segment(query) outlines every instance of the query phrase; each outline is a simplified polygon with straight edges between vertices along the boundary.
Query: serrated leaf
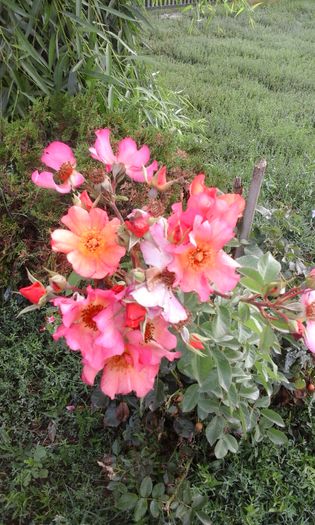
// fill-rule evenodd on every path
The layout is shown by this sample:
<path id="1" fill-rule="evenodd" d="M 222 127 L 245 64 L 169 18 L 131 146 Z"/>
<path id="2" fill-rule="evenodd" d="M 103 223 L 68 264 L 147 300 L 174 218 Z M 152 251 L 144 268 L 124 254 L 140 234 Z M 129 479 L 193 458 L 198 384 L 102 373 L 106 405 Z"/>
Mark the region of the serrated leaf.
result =
<path id="1" fill-rule="evenodd" d="M 282 418 L 278 413 L 273 410 L 267 408 L 261 410 L 261 414 L 268 420 L 277 425 L 281 427 L 285 427 L 285 424 Z"/>
<path id="2" fill-rule="evenodd" d="M 203 512 L 199 511 L 200 512 L 196 512 L 196 515 L 199 520 L 200 521 L 202 525 L 213 525 L 213 523 L 207 515 Z"/>
<path id="3" fill-rule="evenodd" d="M 258 270 L 260 273 L 265 284 L 278 280 L 281 269 L 281 264 L 272 256 L 270 252 L 268 252 L 259 258 L 258 265 Z"/>
<path id="4" fill-rule="evenodd" d="M 217 459 L 221 459 L 225 457 L 228 451 L 228 448 L 224 440 L 222 439 L 220 439 L 217 443 L 214 450 L 214 453 Z"/>
<path id="5" fill-rule="evenodd" d="M 228 391 L 229 388 L 232 382 L 232 370 L 230 364 L 228 360 L 222 352 L 213 349 L 213 356 L 215 360 L 217 367 L 218 380 L 220 385 L 224 390 Z"/>
<path id="6" fill-rule="evenodd" d="M 153 486 L 151 477 L 147 476 L 142 480 L 139 491 L 141 497 L 144 498 L 148 497 L 151 495 L 152 489 Z"/>
<path id="7" fill-rule="evenodd" d="M 156 500 L 152 500 L 150 504 L 150 512 L 153 518 L 158 518 L 160 514 L 160 507 L 157 501 Z"/>
<path id="8" fill-rule="evenodd" d="M 126 493 L 119 497 L 117 504 L 117 508 L 123 511 L 133 509 L 137 503 L 138 499 L 138 495 L 133 493 Z"/>
<path id="9" fill-rule="evenodd" d="M 224 430 L 226 422 L 224 418 L 220 416 L 214 416 L 208 425 L 207 425 L 205 433 L 206 433 L 206 437 L 211 446 L 213 446 L 216 441 L 224 434 Z"/>
<path id="10" fill-rule="evenodd" d="M 183 412 L 189 412 L 194 409 L 198 402 L 199 396 L 199 386 L 198 384 L 195 384 L 191 385 L 186 389 L 182 403 L 182 408 Z"/>
<path id="11" fill-rule="evenodd" d="M 272 442 L 277 445 L 285 445 L 288 443 L 288 439 L 284 432 L 278 430 L 278 429 L 271 428 L 266 431 L 266 433 L 267 435 Z"/>
<path id="12" fill-rule="evenodd" d="M 159 498 L 163 496 L 165 492 L 165 487 L 164 483 L 161 482 L 157 484 L 153 487 L 152 496 L 154 498 Z"/>
<path id="13" fill-rule="evenodd" d="M 148 509 L 148 503 L 147 499 L 142 498 L 140 499 L 139 499 L 136 505 L 134 513 L 134 520 L 137 522 L 141 520 L 145 515 Z"/>
<path id="14" fill-rule="evenodd" d="M 233 453 L 236 453 L 238 450 L 239 445 L 236 439 L 233 435 L 229 434 L 225 434 L 223 438 L 222 438 L 224 441 L 228 449 L 229 450 Z"/>

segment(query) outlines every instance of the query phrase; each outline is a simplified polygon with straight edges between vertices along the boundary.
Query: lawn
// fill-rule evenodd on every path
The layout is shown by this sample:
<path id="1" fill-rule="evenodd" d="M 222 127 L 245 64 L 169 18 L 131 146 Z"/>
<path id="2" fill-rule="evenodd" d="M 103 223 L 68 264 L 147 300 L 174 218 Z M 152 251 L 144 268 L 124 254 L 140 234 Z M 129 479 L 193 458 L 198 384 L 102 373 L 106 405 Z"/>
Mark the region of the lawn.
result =
<path id="1" fill-rule="evenodd" d="M 279 0 L 281 1 L 260 7 L 255 11 L 253 28 L 249 23 L 246 16 L 235 17 L 219 15 L 209 25 L 192 26 L 188 16 L 168 19 L 162 18 L 155 12 L 150 19 L 154 28 L 148 40 L 151 50 L 150 60 L 153 69 L 159 71 L 161 79 L 172 89 L 181 90 L 188 95 L 198 114 L 205 119 L 205 127 L 189 137 L 187 149 L 195 155 L 198 168 L 206 171 L 211 181 L 222 189 L 231 188 L 234 176 L 241 176 L 245 184 L 250 180 L 253 164 L 264 156 L 269 163 L 260 203 L 265 206 L 278 207 L 283 204 L 291 215 L 290 224 L 285 226 L 289 238 L 298 240 L 305 252 L 314 257 L 315 247 L 314 231 L 310 229 L 311 211 L 315 206 L 315 159 L 314 155 L 315 123 L 314 95 L 315 89 L 315 34 L 314 30 L 315 4 L 314 0 Z M 301 218 L 295 216 L 297 211 Z"/>

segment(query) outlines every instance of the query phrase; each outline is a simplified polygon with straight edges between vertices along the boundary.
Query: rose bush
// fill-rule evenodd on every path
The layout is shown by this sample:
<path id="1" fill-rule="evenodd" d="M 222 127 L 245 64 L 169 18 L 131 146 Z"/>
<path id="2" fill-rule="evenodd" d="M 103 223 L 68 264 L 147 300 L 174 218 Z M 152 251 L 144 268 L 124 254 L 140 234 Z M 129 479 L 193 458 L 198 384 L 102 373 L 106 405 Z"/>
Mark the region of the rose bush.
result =
<path id="1" fill-rule="evenodd" d="M 188 193 L 166 210 L 157 193 L 167 191 L 179 179 L 167 180 L 166 167 L 150 160 L 150 149 L 145 145 L 138 149 L 134 140 L 128 137 L 120 141 L 114 153 L 110 142 L 110 129 L 96 130 L 96 142 L 89 150 L 93 159 L 101 163 L 97 178 L 88 181 L 89 195 L 85 189 L 80 195 L 76 190 L 86 180 L 76 169 L 76 160 L 68 145 L 55 141 L 44 150 L 42 161 L 56 173 L 34 171 L 32 179 L 36 185 L 63 193 L 73 192 L 73 204 L 60 220 L 66 228 L 55 229 L 51 235 L 52 251 L 65 255 L 73 270 L 69 277 L 50 272 L 49 284 L 45 286 L 29 274 L 32 285 L 19 291 L 34 304 L 25 308 L 24 312 L 50 304 L 53 311 L 55 340 L 64 338 L 69 348 L 80 353 L 82 361 L 82 381 L 92 386 L 100 373 L 100 390 L 110 398 L 134 393 L 141 398 L 156 394 L 155 407 L 164 402 L 166 398 L 158 399 L 158 373 L 175 376 L 176 386 L 164 388 L 169 409 L 175 396 L 181 396 L 180 409 L 183 413 L 195 410 L 198 418 L 196 427 L 182 415 L 180 434 L 189 438 L 203 429 L 218 458 L 238 449 L 237 437 L 252 431 L 253 440 L 259 441 L 265 437 L 278 444 L 286 442 L 286 435 L 277 428 L 285 426 L 280 415 L 269 407 L 273 396 L 282 385 L 292 389 L 292 377 L 279 368 L 277 363 L 282 352 L 304 341 L 310 352 L 315 352 L 315 282 L 313 269 L 305 281 L 293 287 L 282 276 L 280 263 L 269 253 L 264 254 L 256 247 L 245 247 L 245 255 L 235 260 L 230 249 L 238 244 L 235 228 L 245 209 L 245 200 L 240 194 L 225 194 L 206 185 L 204 174 L 198 174 L 190 183 Z M 125 214 L 124 204 L 128 197 L 119 193 L 125 181 L 142 186 L 148 202 L 144 207 Z"/>

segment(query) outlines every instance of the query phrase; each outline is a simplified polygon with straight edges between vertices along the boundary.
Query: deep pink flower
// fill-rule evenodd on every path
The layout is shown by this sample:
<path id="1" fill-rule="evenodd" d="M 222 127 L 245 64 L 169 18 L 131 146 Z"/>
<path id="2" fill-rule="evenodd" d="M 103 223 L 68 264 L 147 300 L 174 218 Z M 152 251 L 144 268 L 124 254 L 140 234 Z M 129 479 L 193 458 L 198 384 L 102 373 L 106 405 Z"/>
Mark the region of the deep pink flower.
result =
<path id="1" fill-rule="evenodd" d="M 184 292 L 188 292 L 193 291 L 197 292 L 201 301 L 207 301 L 214 288 L 220 292 L 226 292 L 232 290 L 238 282 L 241 277 L 234 271 L 239 265 L 221 249 L 234 235 L 233 229 L 227 224 L 221 220 L 215 219 L 211 223 L 202 220 L 202 217 L 197 215 L 195 218 L 193 228 L 188 237 L 188 241 L 181 244 L 170 245 L 168 250 L 173 256 L 173 260 L 169 263 L 167 267 L 170 272 L 174 272 L 176 276 L 174 286 L 178 285 Z"/>
<path id="2" fill-rule="evenodd" d="M 312 353 L 315 353 L 315 291 L 307 291 L 302 295 L 301 300 L 304 307 L 305 312 L 306 324 L 306 328 L 304 334 L 304 339 L 306 345 Z"/>
<path id="3" fill-rule="evenodd" d="M 76 160 L 70 147 L 62 142 L 56 141 L 50 144 L 44 151 L 41 160 L 46 166 L 55 170 L 55 174 L 46 171 L 39 173 L 38 170 L 34 171 L 32 175 L 32 180 L 37 186 L 50 189 L 54 189 L 60 193 L 69 193 L 71 189 L 80 186 L 85 180 L 81 174 L 75 170 L 76 164 Z M 55 182 L 54 177 L 56 177 L 58 182 Z"/>
<path id="4" fill-rule="evenodd" d="M 127 394 L 134 391 L 138 397 L 144 397 L 154 386 L 154 381 L 159 369 L 160 361 L 164 357 L 171 361 L 180 356 L 180 352 L 171 352 L 160 344 L 154 338 L 154 328 L 152 323 L 152 327 L 147 332 L 147 341 L 138 329 L 127 332 L 125 340 L 125 352 L 120 356 L 116 356 L 107 360 L 105 364 L 101 381 L 101 388 L 104 393 L 113 399 L 118 394 Z M 159 340 L 167 345 L 173 347 L 174 341 L 168 331 L 168 341 L 165 340 L 167 336 L 164 325 L 163 328 L 156 323 L 155 328 L 157 332 L 162 329 Z M 85 377 L 85 369 L 83 375 L 83 380 Z"/>
<path id="5" fill-rule="evenodd" d="M 120 260 L 125 253 L 125 248 L 119 245 L 117 233 L 120 224 L 119 220 L 115 218 L 109 221 L 107 214 L 104 210 L 97 208 L 92 208 L 89 212 L 78 206 L 72 206 L 61 220 L 70 230 L 57 229 L 52 234 L 52 250 L 56 252 L 61 252 L 67 254 L 67 259 L 72 265 L 74 270 L 83 277 L 99 279 L 112 274 L 116 271 Z"/>
<path id="6" fill-rule="evenodd" d="M 143 169 L 150 159 L 150 151 L 148 146 L 144 145 L 138 151 L 136 142 L 130 138 L 125 138 L 118 143 L 118 148 L 116 156 L 113 152 L 110 142 L 110 129 L 101 129 L 96 131 L 97 138 L 95 144 L 89 150 L 93 158 L 105 164 L 107 171 L 117 170 L 118 172 L 122 168 L 131 179 L 138 182 L 146 182 Z M 153 174 L 157 169 L 158 165 L 156 161 L 153 161 L 150 165 L 146 167 L 147 181 L 148 183 L 152 178 Z"/>
<path id="7" fill-rule="evenodd" d="M 93 384 L 95 376 L 103 367 L 106 360 L 110 357 L 124 353 L 124 343 L 122 335 L 122 328 L 124 324 L 124 311 L 119 301 L 120 296 L 116 296 L 112 290 L 93 289 L 88 285 L 86 298 L 77 294 L 76 293 L 75 298 L 59 297 L 54 300 L 54 305 L 59 307 L 62 317 L 62 323 L 57 329 L 53 336 L 55 340 L 65 336 L 68 346 L 73 350 L 80 350 L 85 364 L 89 367 L 89 383 Z M 103 331 L 99 330 L 101 325 Z"/>

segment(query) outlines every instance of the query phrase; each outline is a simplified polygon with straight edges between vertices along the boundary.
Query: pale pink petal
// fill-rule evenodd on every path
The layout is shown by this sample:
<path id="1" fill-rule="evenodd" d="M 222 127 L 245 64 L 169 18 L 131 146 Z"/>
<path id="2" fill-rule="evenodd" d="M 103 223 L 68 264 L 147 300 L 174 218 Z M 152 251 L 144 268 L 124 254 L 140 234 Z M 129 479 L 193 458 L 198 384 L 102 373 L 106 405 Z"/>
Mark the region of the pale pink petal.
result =
<path id="1" fill-rule="evenodd" d="M 99 208 L 93 208 L 89 211 L 91 223 L 91 227 L 96 229 L 97 230 L 102 230 L 108 223 L 109 222 L 107 212 Z M 117 227 L 118 227 L 120 223 L 119 223 L 118 219 L 116 219 L 115 224 L 117 223 Z"/>
<path id="2" fill-rule="evenodd" d="M 67 254 L 67 258 L 70 263 L 73 267 L 74 271 L 83 277 L 88 278 L 95 278 L 95 260 L 87 257 L 82 254 L 78 251 L 72 251 Z M 106 273 L 101 276 L 104 277 Z"/>
<path id="3" fill-rule="evenodd" d="M 97 138 L 94 146 L 89 149 L 91 155 L 94 159 L 98 160 L 106 165 L 111 165 L 117 162 L 116 158 L 112 150 L 110 142 L 110 130 L 106 128 L 104 129 L 100 129 L 96 131 Z"/>
<path id="4" fill-rule="evenodd" d="M 52 250 L 56 252 L 68 253 L 72 251 L 77 249 L 79 243 L 79 239 L 76 235 L 69 231 L 61 229 L 58 229 L 51 233 L 51 237 L 52 241 L 51 242 Z"/>
<path id="5" fill-rule="evenodd" d="M 188 318 L 184 308 L 174 295 L 171 290 L 166 287 L 163 283 L 158 283 L 153 289 L 149 291 L 145 284 L 140 286 L 131 293 L 135 300 L 141 305 L 145 307 L 154 307 L 159 306 L 163 309 L 162 314 L 165 320 L 175 324 Z"/>
<path id="6" fill-rule="evenodd" d="M 137 182 L 146 182 L 143 169 L 142 167 L 131 166 L 127 166 L 126 168 L 126 172 L 129 177 L 133 180 Z M 146 169 L 147 181 L 150 182 L 153 176 L 153 173 L 157 170 L 158 166 L 158 165 L 157 161 L 153 161 Z"/>
<path id="7" fill-rule="evenodd" d="M 140 244 L 140 248 L 142 252 L 146 264 L 156 267 L 162 270 L 164 268 L 171 262 L 172 256 L 165 252 L 170 245 L 166 237 L 167 223 L 165 219 L 158 219 L 160 220 L 150 227 L 151 239 L 142 241 Z"/>
<path id="8" fill-rule="evenodd" d="M 58 171 L 62 165 L 62 164 L 70 162 L 74 166 L 76 165 L 76 161 L 72 151 L 70 147 L 66 144 L 62 142 L 56 141 L 50 144 L 45 148 L 41 158 L 41 161 L 49 167 L 54 169 Z"/>
<path id="9" fill-rule="evenodd" d="M 59 185 L 55 183 L 53 176 L 53 174 L 49 172 L 41 172 L 40 174 L 37 170 L 32 173 L 32 179 L 33 183 L 40 187 L 48 189 L 52 189 L 59 192 L 63 194 L 68 193 L 71 191 L 71 186 L 72 185 L 67 182 L 63 184 Z"/>
<path id="10" fill-rule="evenodd" d="M 128 162 L 125 163 L 131 166 L 140 166 L 138 167 L 145 165 L 150 159 L 150 151 L 148 146 L 144 145 L 130 157 Z"/>
<path id="11" fill-rule="evenodd" d="M 219 292 L 224 293 L 233 290 L 239 281 L 240 279 L 240 275 L 236 273 L 235 269 L 239 266 L 238 263 L 223 251 L 220 251 L 217 255 L 216 260 L 216 264 L 212 267 L 206 270 L 205 274 L 210 280 L 214 284 L 214 288 Z"/>
<path id="12" fill-rule="evenodd" d="M 306 327 L 305 334 L 304 332 L 305 343 L 311 352 L 315 354 L 315 321 L 308 321 Z"/>
<path id="13" fill-rule="evenodd" d="M 117 162 L 122 163 L 126 165 L 131 165 L 133 156 L 137 153 L 137 146 L 136 142 L 132 139 L 128 137 L 123 139 L 118 143 L 118 147 Z"/>
<path id="14" fill-rule="evenodd" d="M 79 186 L 85 182 L 85 178 L 82 175 L 82 174 L 74 170 L 72 174 L 69 179 L 70 182 L 72 187 L 75 188 Z"/>
<path id="15" fill-rule="evenodd" d="M 91 221 L 90 216 L 88 211 L 79 206 L 73 206 L 69 208 L 69 209 L 67 214 L 62 217 L 61 222 L 67 226 L 72 232 L 79 236 L 85 231 L 91 229 Z"/>

